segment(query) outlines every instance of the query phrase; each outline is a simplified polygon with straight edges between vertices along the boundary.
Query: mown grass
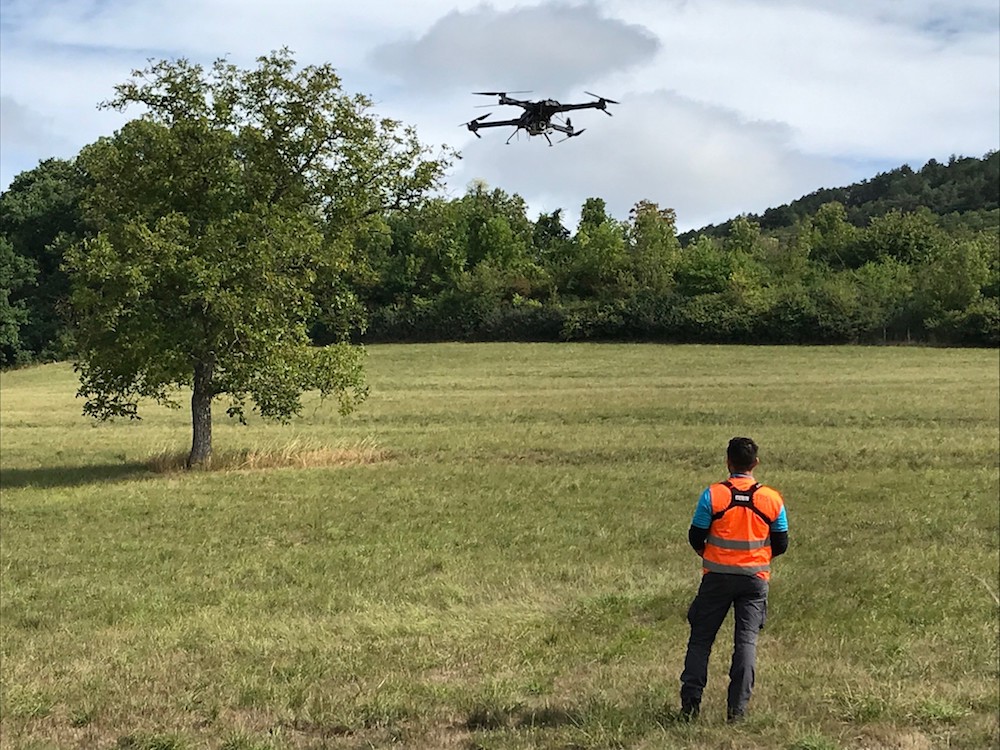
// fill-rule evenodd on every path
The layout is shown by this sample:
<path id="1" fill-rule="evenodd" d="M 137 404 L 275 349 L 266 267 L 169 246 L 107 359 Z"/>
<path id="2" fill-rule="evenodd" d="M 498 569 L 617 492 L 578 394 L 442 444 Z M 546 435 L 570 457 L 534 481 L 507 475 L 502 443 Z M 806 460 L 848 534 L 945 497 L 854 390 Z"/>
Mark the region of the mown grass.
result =
<path id="1" fill-rule="evenodd" d="M 232 425 L 216 416 L 217 471 L 169 471 L 190 440 L 187 410 L 149 409 L 143 422 L 93 425 L 82 418 L 70 367 L 55 365 L 4 373 L 0 390 L 0 744 L 5 748 L 88 748 L 270 750 L 298 748 L 786 748 L 790 750 L 984 748 L 998 745 L 998 593 L 1000 573 L 1000 364 L 995 350 L 458 344 L 369 348 L 370 401 L 348 418 L 314 399 L 291 425 Z M 751 719 L 737 729 L 723 724 L 730 635 L 724 630 L 715 652 L 702 721 L 692 726 L 676 721 L 678 679 L 687 635 L 684 615 L 700 573 L 685 536 L 697 494 L 721 473 L 724 445 L 735 434 L 750 434 L 762 445 L 761 478 L 785 492 L 792 529 L 790 552 L 776 564 Z"/>

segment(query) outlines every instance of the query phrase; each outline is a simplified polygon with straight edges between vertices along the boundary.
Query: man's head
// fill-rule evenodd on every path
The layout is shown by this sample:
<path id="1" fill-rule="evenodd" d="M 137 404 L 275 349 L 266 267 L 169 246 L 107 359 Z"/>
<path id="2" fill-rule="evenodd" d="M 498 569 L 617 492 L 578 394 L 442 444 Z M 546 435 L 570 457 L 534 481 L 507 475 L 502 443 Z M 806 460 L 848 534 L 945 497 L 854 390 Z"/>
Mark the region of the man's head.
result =
<path id="1" fill-rule="evenodd" d="M 747 437 L 735 437 L 730 440 L 727 449 L 727 461 L 730 470 L 734 472 L 747 472 L 753 470 L 759 462 L 757 454 L 759 449 L 754 441 Z"/>

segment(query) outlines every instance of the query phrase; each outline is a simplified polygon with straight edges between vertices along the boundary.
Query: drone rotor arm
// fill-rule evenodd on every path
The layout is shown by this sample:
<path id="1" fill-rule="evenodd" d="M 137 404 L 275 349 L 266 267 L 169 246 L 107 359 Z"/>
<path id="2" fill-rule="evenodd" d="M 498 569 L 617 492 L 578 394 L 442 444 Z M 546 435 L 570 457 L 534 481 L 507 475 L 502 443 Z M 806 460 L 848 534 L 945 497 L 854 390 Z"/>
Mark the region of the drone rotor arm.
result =
<path id="1" fill-rule="evenodd" d="M 561 112 L 586 109 L 597 109 L 612 117 L 612 113 L 607 110 L 607 103 L 611 100 L 598 100 L 600 101 L 572 104 L 560 104 L 557 112 Z"/>
<path id="2" fill-rule="evenodd" d="M 560 104 L 557 111 L 561 112 L 577 110 L 593 108 L 600 108 L 601 106 L 599 102 L 585 102 L 587 103 L 567 104 Z"/>
<path id="3" fill-rule="evenodd" d="M 520 119 L 511 119 L 507 120 L 484 122 L 478 122 L 474 127 L 474 129 L 478 129 L 494 127 L 508 126 L 513 125 L 515 126 L 520 124 Z"/>

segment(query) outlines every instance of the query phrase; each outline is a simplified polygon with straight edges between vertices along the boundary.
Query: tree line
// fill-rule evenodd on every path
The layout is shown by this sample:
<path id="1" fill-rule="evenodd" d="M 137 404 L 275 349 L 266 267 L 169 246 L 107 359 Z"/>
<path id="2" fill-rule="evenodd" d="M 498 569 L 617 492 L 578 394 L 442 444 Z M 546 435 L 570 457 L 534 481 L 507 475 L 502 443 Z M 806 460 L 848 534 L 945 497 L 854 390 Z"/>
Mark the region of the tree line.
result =
<path id="1" fill-rule="evenodd" d="M 530 219 L 522 197 L 476 182 L 458 199 L 431 198 L 404 210 L 379 214 L 352 238 L 340 261 L 335 317 L 325 316 L 321 299 L 308 327 L 317 344 L 347 338 L 356 342 L 467 340 L 634 340 L 751 343 L 867 343 L 908 341 L 993 346 L 1000 344 L 998 205 L 1000 153 L 979 158 L 954 158 L 946 165 L 932 161 L 917 173 L 904 167 L 855 186 L 821 191 L 777 210 L 795 219 L 777 224 L 773 216 L 739 216 L 721 226 L 678 235 L 674 211 L 640 200 L 624 222 L 609 216 L 602 198 L 590 198 L 582 205 L 575 231 L 567 230 L 561 209 Z M 65 263 L 67 249 L 89 233 L 82 207 L 88 182 L 75 160 L 50 159 L 17 176 L 0 199 L 0 351 L 4 366 L 73 356 L 75 343 L 67 311 L 70 284 Z M 957 206 L 931 199 L 943 195 L 960 196 L 960 210 L 936 211 Z"/>
<path id="2" fill-rule="evenodd" d="M 952 157 L 946 165 L 932 160 L 917 172 L 906 166 L 845 188 L 825 189 L 763 214 L 739 216 L 721 225 L 678 234 L 673 210 L 640 200 L 624 222 L 609 216 L 602 198 L 590 198 L 582 205 L 574 232 L 566 229 L 562 208 L 530 220 L 523 198 L 477 182 L 459 199 L 429 198 L 396 210 L 376 210 L 351 237 L 341 237 L 333 293 L 312 303 L 306 328 L 314 343 L 463 340 L 641 340 L 682 342 L 783 343 L 933 342 L 943 344 L 997 346 L 1000 342 L 998 246 L 1000 154 L 992 152 L 981 158 Z M 17 176 L 0 198 L 0 355 L 4 366 L 73 356 L 78 345 L 69 311 L 68 249 L 99 230 L 91 210 L 96 182 L 80 159 L 50 159 Z"/>
<path id="3" fill-rule="evenodd" d="M 993 346 L 998 345 L 998 185 L 994 180 L 992 196 L 985 192 L 969 211 L 938 215 L 924 205 L 911 210 L 894 208 L 856 224 L 846 204 L 830 200 L 783 228 L 767 230 L 754 217 L 736 217 L 718 237 L 710 231 L 679 237 L 674 212 L 649 201 L 638 201 L 625 222 L 608 216 L 603 199 L 590 198 L 582 206 L 576 232 L 569 233 L 558 210 L 528 221 L 522 199 L 482 184 L 473 185 L 461 199 L 431 201 L 411 213 L 387 217 L 381 231 L 356 248 L 352 285 L 368 327 L 364 338 L 375 341 L 440 340 L 644 340 L 682 342 L 779 343 L 866 343 L 910 341 Z M 960 162 L 965 170 L 972 161 L 984 172 L 996 169 L 998 154 Z"/>

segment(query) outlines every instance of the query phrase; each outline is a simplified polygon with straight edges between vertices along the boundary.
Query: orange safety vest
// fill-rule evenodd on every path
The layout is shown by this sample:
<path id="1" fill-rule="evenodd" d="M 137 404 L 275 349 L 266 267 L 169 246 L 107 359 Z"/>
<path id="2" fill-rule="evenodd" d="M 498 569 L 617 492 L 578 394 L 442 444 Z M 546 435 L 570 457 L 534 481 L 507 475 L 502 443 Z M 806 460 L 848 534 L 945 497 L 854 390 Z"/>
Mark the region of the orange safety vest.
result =
<path id="1" fill-rule="evenodd" d="M 776 490 L 758 483 L 751 477 L 734 477 L 729 480 L 711 485 L 709 489 L 712 507 L 712 519 L 703 554 L 703 572 L 754 575 L 765 580 L 769 580 L 771 555 L 770 526 L 778 518 L 784 502 Z"/>

